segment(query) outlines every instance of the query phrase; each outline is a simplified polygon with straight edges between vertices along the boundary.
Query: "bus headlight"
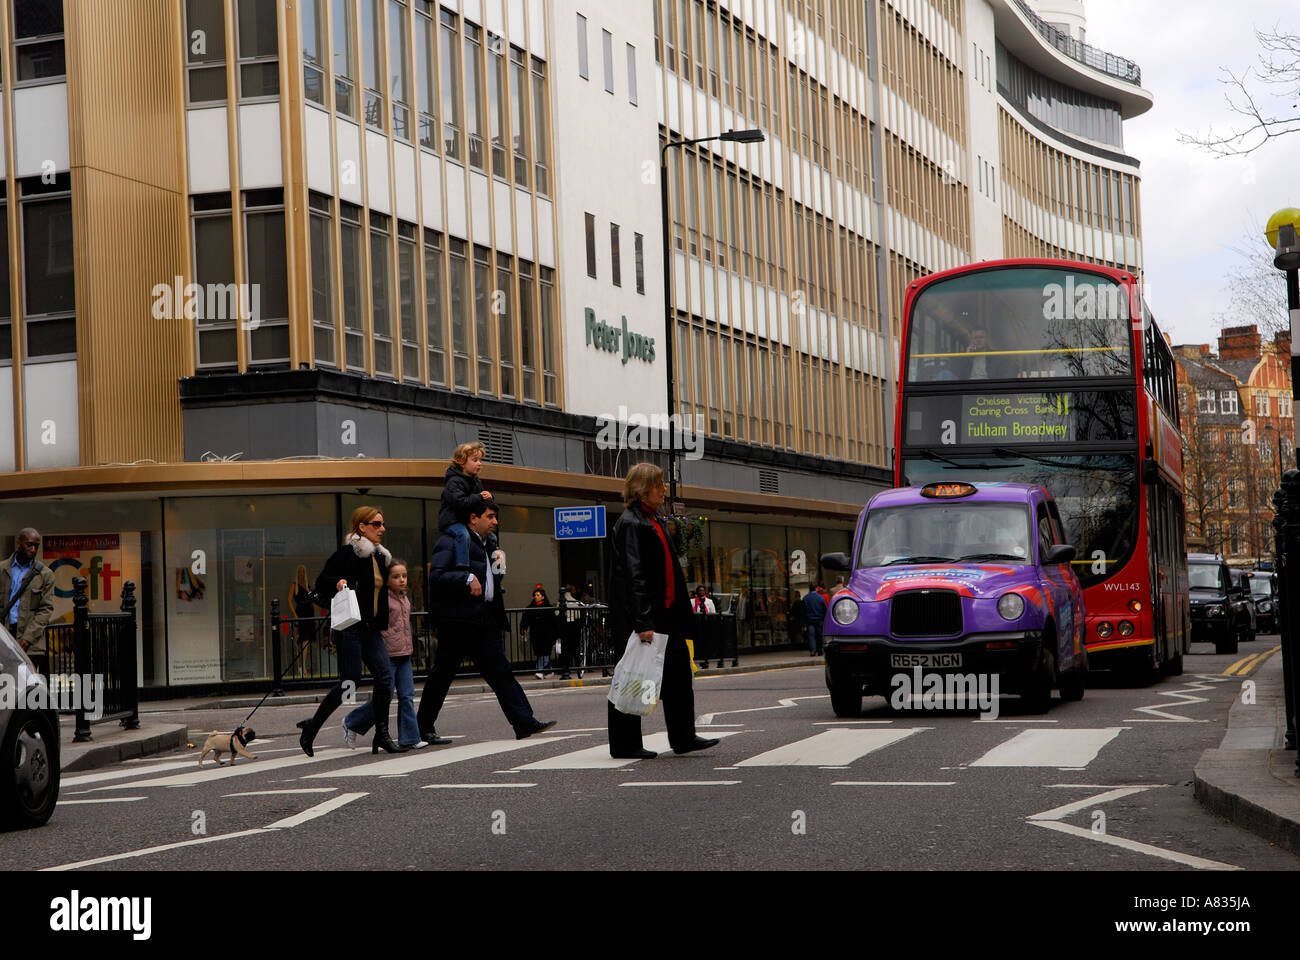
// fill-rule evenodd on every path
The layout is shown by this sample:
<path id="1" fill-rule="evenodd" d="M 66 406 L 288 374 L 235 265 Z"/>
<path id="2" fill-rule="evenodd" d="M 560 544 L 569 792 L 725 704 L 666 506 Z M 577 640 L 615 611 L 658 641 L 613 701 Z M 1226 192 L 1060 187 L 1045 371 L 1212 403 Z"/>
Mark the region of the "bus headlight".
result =
<path id="1" fill-rule="evenodd" d="M 1098 636 L 1103 639 L 1109 638 L 1113 634 L 1114 630 L 1113 625 L 1109 622 L 1103 621 L 1097 625 L 1096 631 Z"/>
<path id="2" fill-rule="evenodd" d="M 1134 632 L 1134 626 L 1129 620 L 1122 620 L 1119 624 L 1119 633 L 1121 637 L 1130 637 Z"/>
<path id="3" fill-rule="evenodd" d="M 1000 597 L 997 604 L 997 609 L 999 613 L 1005 620 L 1012 621 L 1019 619 L 1024 612 L 1025 604 L 1023 597 L 1014 593 L 1007 593 Z"/>
<path id="4" fill-rule="evenodd" d="M 842 597 L 836 600 L 832 608 L 832 616 L 836 623 L 846 626 L 855 622 L 859 616 L 859 606 L 855 599 L 848 597 Z"/>

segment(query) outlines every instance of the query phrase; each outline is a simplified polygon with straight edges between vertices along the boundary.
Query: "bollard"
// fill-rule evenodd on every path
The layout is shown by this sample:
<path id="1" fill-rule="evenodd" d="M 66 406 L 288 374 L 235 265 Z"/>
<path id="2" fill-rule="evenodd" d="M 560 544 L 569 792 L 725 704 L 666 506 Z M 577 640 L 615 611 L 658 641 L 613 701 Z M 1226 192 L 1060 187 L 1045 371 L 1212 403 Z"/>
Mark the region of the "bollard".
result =
<path id="1" fill-rule="evenodd" d="M 87 578 L 77 577 L 73 579 L 74 597 L 74 672 L 77 676 L 82 677 L 93 673 L 91 659 L 87 586 Z M 75 714 L 75 723 L 74 742 L 88 742 L 92 740 L 91 729 L 84 708 L 79 708 Z"/>
<path id="2" fill-rule="evenodd" d="M 124 694 L 121 708 L 130 711 L 120 722 L 123 729 L 134 730 L 139 729 L 139 693 L 136 640 L 137 636 L 137 600 L 135 594 L 136 584 L 129 580 L 123 584 L 121 610 L 128 618 L 125 638 L 119 635 L 119 642 L 123 644 L 121 657 L 118 666 L 122 680 Z"/>
<path id="3" fill-rule="evenodd" d="M 1297 682 L 1300 671 L 1300 603 L 1295 602 L 1300 596 L 1300 470 L 1289 470 L 1284 475 L 1281 487 L 1273 496 L 1277 513 L 1274 522 L 1280 601 L 1280 626 L 1287 730 L 1286 749 L 1297 749 L 1296 707 L 1300 699 L 1297 689 Z M 1300 776 L 1300 750 L 1297 754 L 1297 776 Z"/>
<path id="4" fill-rule="evenodd" d="M 272 658 L 272 669 L 273 675 L 271 696 L 281 697 L 285 695 L 281 684 L 282 659 L 281 652 L 281 625 L 280 602 L 278 598 L 273 598 L 271 602 L 270 635 Z"/>

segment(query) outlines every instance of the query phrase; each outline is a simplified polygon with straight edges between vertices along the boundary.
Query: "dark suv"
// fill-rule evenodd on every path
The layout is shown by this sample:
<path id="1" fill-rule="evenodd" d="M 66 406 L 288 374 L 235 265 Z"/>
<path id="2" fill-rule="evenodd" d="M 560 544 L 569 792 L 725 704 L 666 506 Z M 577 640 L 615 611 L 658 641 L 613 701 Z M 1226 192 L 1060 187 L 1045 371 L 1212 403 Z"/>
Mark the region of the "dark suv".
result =
<path id="1" fill-rule="evenodd" d="M 1249 573 L 1251 590 L 1256 609 L 1258 630 L 1263 633 L 1276 633 L 1278 629 L 1278 601 L 1276 576 L 1270 571 L 1262 571 L 1256 570 Z"/>
<path id="2" fill-rule="evenodd" d="M 1248 588 L 1238 585 L 1221 556 L 1206 554 L 1188 554 L 1188 571 L 1193 642 L 1213 642 L 1217 653 L 1237 653 L 1239 642 L 1253 640 L 1253 621 Z"/>

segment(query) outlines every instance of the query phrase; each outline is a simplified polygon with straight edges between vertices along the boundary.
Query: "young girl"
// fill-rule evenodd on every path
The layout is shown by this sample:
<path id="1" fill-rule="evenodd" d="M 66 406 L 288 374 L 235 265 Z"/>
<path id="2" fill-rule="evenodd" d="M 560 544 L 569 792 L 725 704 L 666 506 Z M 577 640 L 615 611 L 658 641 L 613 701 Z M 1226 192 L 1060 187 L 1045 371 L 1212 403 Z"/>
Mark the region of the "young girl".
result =
<path id="1" fill-rule="evenodd" d="M 407 564 L 400 560 L 394 560 L 389 569 L 387 583 L 390 627 L 382 634 L 388 652 L 395 689 L 399 702 L 398 719 L 398 749 L 402 751 L 427 747 L 427 743 L 420 738 L 415 710 L 412 659 L 413 649 L 410 600 L 406 593 L 408 578 Z M 373 724 L 373 713 L 368 702 L 349 713 L 343 722 L 344 739 L 347 746 L 354 747 L 357 734 L 364 735 Z"/>

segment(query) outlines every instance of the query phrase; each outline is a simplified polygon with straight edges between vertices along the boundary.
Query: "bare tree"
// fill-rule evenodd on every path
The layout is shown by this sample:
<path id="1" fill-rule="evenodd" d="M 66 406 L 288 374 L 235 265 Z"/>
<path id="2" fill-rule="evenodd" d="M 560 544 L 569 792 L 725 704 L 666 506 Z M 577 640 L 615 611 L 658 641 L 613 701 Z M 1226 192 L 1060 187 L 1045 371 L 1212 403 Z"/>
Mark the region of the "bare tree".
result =
<path id="1" fill-rule="evenodd" d="M 1225 98 L 1232 111 L 1246 118 L 1248 124 L 1242 129 L 1234 129 L 1227 133 L 1216 133 L 1212 127 L 1203 135 L 1179 134 L 1179 142 L 1200 147 L 1220 156 L 1248 155 L 1273 139 L 1300 131 L 1300 34 L 1283 32 L 1277 24 L 1270 30 L 1254 30 L 1261 49 L 1258 64 L 1237 73 L 1223 67 L 1220 81 L 1225 87 Z M 1258 83 L 1278 88 L 1278 92 L 1258 93 L 1252 88 Z M 1282 101 L 1286 106 L 1278 105 L 1280 112 L 1275 112 L 1268 100 Z"/>
<path id="2" fill-rule="evenodd" d="M 1228 248 L 1234 256 L 1234 263 L 1225 277 L 1225 289 L 1231 299 L 1231 312 L 1224 312 L 1214 315 L 1221 327 L 1255 324 L 1267 340 L 1277 333 L 1290 330 L 1285 281 L 1285 274 L 1274 267 L 1273 252 L 1260 236 L 1248 231 Z"/>

